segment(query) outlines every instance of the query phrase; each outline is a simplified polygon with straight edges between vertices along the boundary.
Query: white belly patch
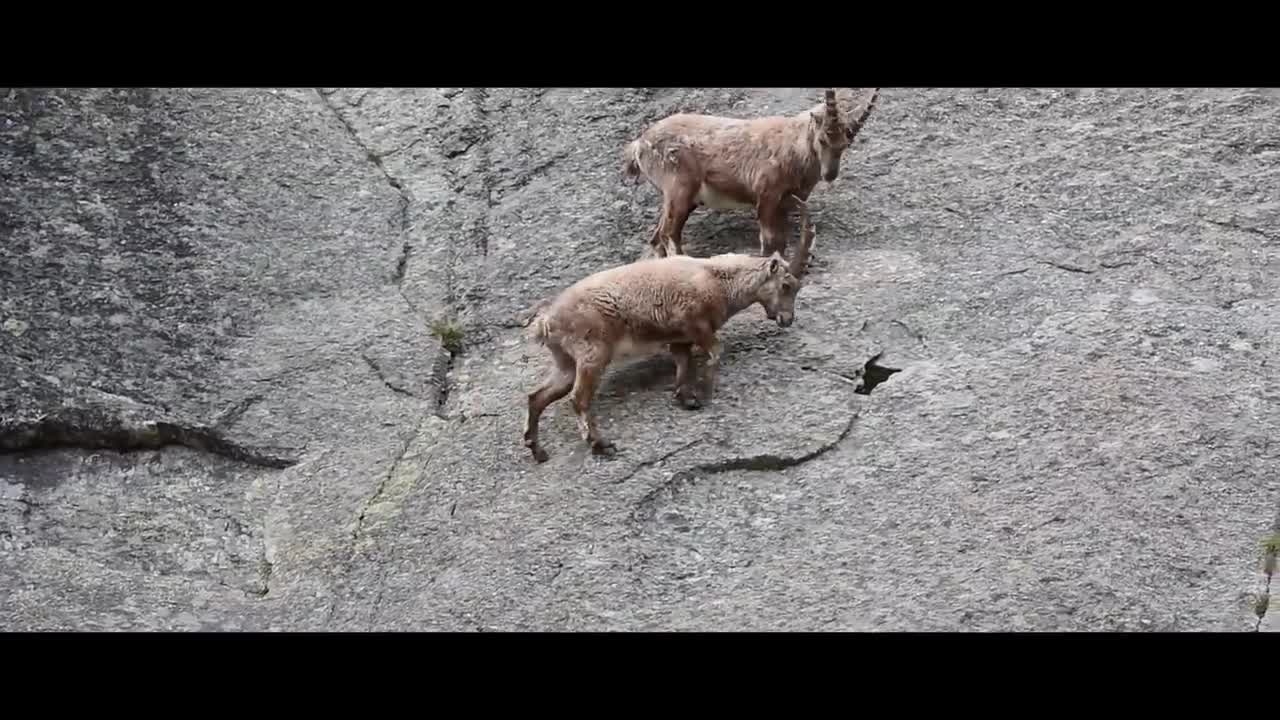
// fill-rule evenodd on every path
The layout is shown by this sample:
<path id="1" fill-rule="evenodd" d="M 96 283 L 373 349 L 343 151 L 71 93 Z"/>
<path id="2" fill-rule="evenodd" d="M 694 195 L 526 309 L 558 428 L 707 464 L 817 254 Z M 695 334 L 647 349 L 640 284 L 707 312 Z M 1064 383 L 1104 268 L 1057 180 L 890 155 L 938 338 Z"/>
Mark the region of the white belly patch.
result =
<path id="1" fill-rule="evenodd" d="M 703 206 L 718 210 L 733 210 L 752 209 L 754 205 L 740 202 L 729 196 L 705 184 L 701 184 L 696 198 L 697 202 Z"/>
<path id="2" fill-rule="evenodd" d="M 623 336 L 613 350 L 613 357 L 616 359 L 627 359 L 654 354 L 664 349 L 664 345 L 660 343 L 642 343 L 629 336 Z"/>

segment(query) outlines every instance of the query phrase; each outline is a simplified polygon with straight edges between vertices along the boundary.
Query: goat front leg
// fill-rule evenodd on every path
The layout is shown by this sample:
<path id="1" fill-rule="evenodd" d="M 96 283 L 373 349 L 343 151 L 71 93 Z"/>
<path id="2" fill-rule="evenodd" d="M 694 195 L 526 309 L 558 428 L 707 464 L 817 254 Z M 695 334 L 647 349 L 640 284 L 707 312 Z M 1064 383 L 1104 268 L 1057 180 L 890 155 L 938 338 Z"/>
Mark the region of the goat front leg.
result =
<path id="1" fill-rule="evenodd" d="M 723 347 L 714 330 L 708 327 L 704 327 L 697 336 L 696 344 L 704 349 L 707 354 L 707 359 L 704 371 L 704 381 L 706 397 L 706 402 L 710 402 L 717 389 L 720 359 Z"/>
<path id="2" fill-rule="evenodd" d="M 692 353 L 692 344 L 686 343 L 677 343 L 669 346 L 676 367 L 675 388 L 675 401 L 683 408 L 689 410 L 699 409 L 701 405 L 693 386 L 689 381 L 689 369 Z"/>
<path id="3" fill-rule="evenodd" d="M 589 443 L 593 454 L 602 455 L 612 455 L 615 450 L 615 444 L 605 439 L 600 432 L 591 406 L 597 384 L 604 370 L 604 363 L 590 363 L 579 361 L 573 388 L 573 407 L 577 417 L 577 425 L 583 441 Z"/>

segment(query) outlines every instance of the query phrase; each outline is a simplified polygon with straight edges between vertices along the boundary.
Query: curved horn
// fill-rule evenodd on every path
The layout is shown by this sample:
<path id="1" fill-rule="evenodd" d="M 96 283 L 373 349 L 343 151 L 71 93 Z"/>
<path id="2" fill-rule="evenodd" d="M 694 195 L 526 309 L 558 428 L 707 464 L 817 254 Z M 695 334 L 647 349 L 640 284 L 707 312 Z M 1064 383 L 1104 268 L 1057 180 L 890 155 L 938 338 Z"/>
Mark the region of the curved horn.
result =
<path id="1" fill-rule="evenodd" d="M 824 95 L 827 122 L 834 122 L 838 117 L 838 109 L 836 103 L 836 93 L 834 89 L 826 89 Z"/>
<path id="2" fill-rule="evenodd" d="M 799 204 L 801 237 L 788 264 L 790 272 L 799 279 L 806 274 L 812 249 L 816 238 L 816 229 L 809 222 L 808 204 L 793 195 Z"/>
<path id="3" fill-rule="evenodd" d="M 874 88 L 863 109 L 858 117 L 850 122 L 850 139 L 862 128 L 878 101 L 880 88 Z"/>

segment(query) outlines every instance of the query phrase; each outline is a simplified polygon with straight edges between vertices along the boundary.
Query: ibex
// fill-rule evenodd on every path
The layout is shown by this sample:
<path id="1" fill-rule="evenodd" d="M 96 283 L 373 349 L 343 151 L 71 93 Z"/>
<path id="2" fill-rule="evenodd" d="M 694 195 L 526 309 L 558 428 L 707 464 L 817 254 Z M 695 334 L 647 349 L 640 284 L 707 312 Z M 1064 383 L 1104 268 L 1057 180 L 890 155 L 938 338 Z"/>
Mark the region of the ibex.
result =
<path id="1" fill-rule="evenodd" d="M 532 337 L 552 355 L 552 374 L 527 397 L 528 407 L 523 439 L 537 463 L 545 462 L 549 457 L 538 441 L 538 423 L 546 407 L 573 392 L 572 402 L 580 435 L 595 454 L 612 455 L 616 445 L 601 435 L 591 408 L 597 385 L 610 362 L 624 357 L 657 352 L 665 345 L 675 361 L 675 403 L 692 410 L 702 406 L 688 375 L 694 344 L 708 352 L 704 380 L 708 394 L 715 392 L 722 347 L 716 333 L 732 317 L 758 302 L 769 319 L 786 328 L 794 321 L 796 296 L 801 287 L 815 239 L 814 231 L 802 214 L 802 238 L 789 264 L 779 252 L 763 258 L 737 253 L 698 258 L 682 255 L 645 259 L 592 274 L 564 290 L 532 321 Z"/>
<path id="2" fill-rule="evenodd" d="M 805 202 L 820 179 L 830 183 L 837 179 L 843 154 L 865 123 L 879 97 L 879 88 L 873 89 L 860 108 L 855 110 L 847 95 L 840 100 L 847 108 L 842 118 L 834 88 L 825 91 L 823 102 L 794 115 L 745 119 L 685 113 L 672 115 L 652 125 L 624 148 L 624 178 L 644 178 L 663 194 L 662 209 L 650 244 L 658 257 L 683 253 L 682 229 L 695 208 L 730 209 L 754 209 L 760 228 L 761 256 L 785 249 L 778 244 L 787 238 L 787 214 L 796 207 L 793 197 Z"/>

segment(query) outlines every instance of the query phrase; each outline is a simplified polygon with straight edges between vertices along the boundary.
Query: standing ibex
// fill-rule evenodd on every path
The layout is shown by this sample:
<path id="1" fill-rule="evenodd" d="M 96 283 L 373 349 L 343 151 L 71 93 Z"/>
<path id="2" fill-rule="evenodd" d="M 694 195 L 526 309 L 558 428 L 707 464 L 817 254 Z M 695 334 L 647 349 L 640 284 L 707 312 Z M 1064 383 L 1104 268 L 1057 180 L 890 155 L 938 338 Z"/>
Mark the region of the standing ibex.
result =
<path id="1" fill-rule="evenodd" d="M 533 320 L 533 338 L 550 352 L 554 363 L 550 377 L 527 396 L 528 408 L 523 440 L 539 464 L 549 458 L 538 442 L 538 422 L 547 406 L 573 391 L 572 404 L 581 436 L 595 454 L 611 454 L 615 444 L 602 437 L 590 407 L 599 381 L 611 361 L 668 347 L 676 366 L 675 401 L 689 410 L 701 407 L 688 373 L 694 344 L 708 352 L 705 382 L 708 393 L 715 390 L 722 348 L 716 333 L 731 317 L 757 303 L 763 306 L 766 316 L 786 328 L 793 322 L 795 302 L 816 236 L 802 213 L 802 238 L 789 264 L 779 252 L 765 258 L 733 253 L 701 259 L 683 255 L 646 259 L 595 273 L 564 290 Z"/>
<path id="2" fill-rule="evenodd" d="M 825 90 L 824 102 L 793 115 L 744 119 L 684 113 L 672 115 L 650 126 L 624 149 L 624 177 L 643 177 L 663 194 L 662 209 L 651 242 L 657 257 L 683 253 L 682 229 L 694 209 L 704 206 L 720 210 L 754 208 L 760 227 L 761 256 L 782 250 L 787 234 L 787 214 L 796 207 L 793 196 L 805 202 L 820 179 L 830 183 L 837 179 L 843 153 L 866 122 L 878 98 L 880 89 L 876 87 L 856 110 L 846 93 L 838 104 L 835 89 Z"/>

